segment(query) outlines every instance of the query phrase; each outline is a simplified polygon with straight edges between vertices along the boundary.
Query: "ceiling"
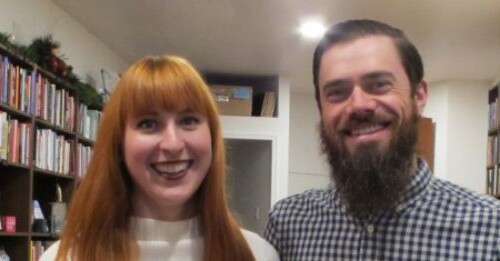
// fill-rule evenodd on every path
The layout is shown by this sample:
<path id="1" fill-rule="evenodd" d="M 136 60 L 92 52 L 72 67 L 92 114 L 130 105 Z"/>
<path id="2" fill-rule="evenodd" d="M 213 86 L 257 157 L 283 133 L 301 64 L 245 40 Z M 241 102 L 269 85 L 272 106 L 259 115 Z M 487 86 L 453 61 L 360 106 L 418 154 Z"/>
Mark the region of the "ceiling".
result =
<path id="1" fill-rule="evenodd" d="M 143 1 L 123 0 L 52 0 L 78 21 L 93 34 L 129 63 L 143 56 L 168 53 L 186 57 L 202 70 L 244 74 L 279 74 L 288 78 L 291 84 L 292 91 L 312 92 L 311 61 L 316 42 L 301 39 L 296 28 L 302 20 L 312 18 L 322 21 L 329 25 L 348 19 L 367 18 L 376 19 L 403 29 L 419 49 L 423 57 L 426 77 L 429 82 L 445 80 L 492 80 L 500 78 L 500 1 L 496 0 L 219 0 L 147 0 Z"/>

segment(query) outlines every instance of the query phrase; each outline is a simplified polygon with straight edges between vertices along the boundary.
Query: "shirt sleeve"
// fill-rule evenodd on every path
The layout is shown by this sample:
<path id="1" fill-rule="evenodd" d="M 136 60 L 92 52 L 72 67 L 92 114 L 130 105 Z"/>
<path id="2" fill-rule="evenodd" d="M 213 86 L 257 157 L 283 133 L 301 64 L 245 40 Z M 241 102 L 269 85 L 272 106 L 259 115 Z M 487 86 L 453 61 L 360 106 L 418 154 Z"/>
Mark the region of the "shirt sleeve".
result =
<path id="1" fill-rule="evenodd" d="M 271 210 L 268 217 L 268 222 L 265 229 L 264 233 L 264 237 L 280 254 L 280 245 L 279 234 L 277 230 L 278 229 L 277 224 L 277 219 L 276 215 L 275 210 Z"/>

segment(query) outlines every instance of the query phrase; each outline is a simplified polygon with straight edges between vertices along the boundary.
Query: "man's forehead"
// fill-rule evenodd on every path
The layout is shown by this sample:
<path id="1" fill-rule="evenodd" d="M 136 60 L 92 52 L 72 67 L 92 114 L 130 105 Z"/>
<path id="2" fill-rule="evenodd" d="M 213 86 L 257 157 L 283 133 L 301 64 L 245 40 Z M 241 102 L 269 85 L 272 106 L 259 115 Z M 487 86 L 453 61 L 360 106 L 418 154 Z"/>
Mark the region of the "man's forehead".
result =
<path id="1" fill-rule="evenodd" d="M 335 44 L 329 47 L 322 56 L 319 71 L 319 81 L 330 80 L 324 78 L 330 78 L 335 75 L 351 77 L 354 73 L 359 77 L 364 74 L 379 71 L 386 71 L 394 73 L 404 73 L 404 67 L 398 51 L 393 41 L 390 37 L 381 35 L 375 35 L 373 36 L 362 37 L 344 42 Z"/>

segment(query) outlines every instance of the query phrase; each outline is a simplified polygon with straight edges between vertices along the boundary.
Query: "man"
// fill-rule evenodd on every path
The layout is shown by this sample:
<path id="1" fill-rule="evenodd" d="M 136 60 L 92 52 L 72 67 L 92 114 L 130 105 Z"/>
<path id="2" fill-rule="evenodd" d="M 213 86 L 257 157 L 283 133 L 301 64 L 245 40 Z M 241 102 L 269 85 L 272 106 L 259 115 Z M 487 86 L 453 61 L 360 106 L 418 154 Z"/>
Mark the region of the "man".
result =
<path id="1" fill-rule="evenodd" d="M 366 20 L 353 20 L 337 24 L 328 31 L 315 50 L 313 61 L 313 71 L 316 99 L 321 118 L 320 131 L 323 151 L 331 167 L 332 184 L 326 189 L 308 191 L 282 200 L 274 206 L 264 235 L 279 252 L 282 260 L 500 260 L 500 201 L 473 192 L 433 177 L 425 161 L 415 155 L 418 120 L 427 100 L 427 86 L 423 78 L 423 65 L 418 51 L 401 30 L 376 21 Z"/>

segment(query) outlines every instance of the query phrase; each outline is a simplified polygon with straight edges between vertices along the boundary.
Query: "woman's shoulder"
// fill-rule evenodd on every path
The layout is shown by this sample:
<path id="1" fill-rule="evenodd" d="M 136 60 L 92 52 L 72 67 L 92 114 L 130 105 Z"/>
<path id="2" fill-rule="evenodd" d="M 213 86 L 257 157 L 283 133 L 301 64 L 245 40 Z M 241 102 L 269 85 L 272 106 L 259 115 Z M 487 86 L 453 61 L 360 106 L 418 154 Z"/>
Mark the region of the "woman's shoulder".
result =
<path id="1" fill-rule="evenodd" d="M 242 233 L 249 245 L 257 261 L 273 261 L 280 260 L 277 252 L 271 244 L 264 239 L 259 235 L 253 232 L 243 229 L 242 228 Z"/>
<path id="2" fill-rule="evenodd" d="M 56 257 L 58 250 L 60 242 L 61 241 L 56 241 L 56 242 L 52 244 L 49 248 L 44 251 L 40 259 L 40 261 L 52 261 L 56 259 Z"/>

